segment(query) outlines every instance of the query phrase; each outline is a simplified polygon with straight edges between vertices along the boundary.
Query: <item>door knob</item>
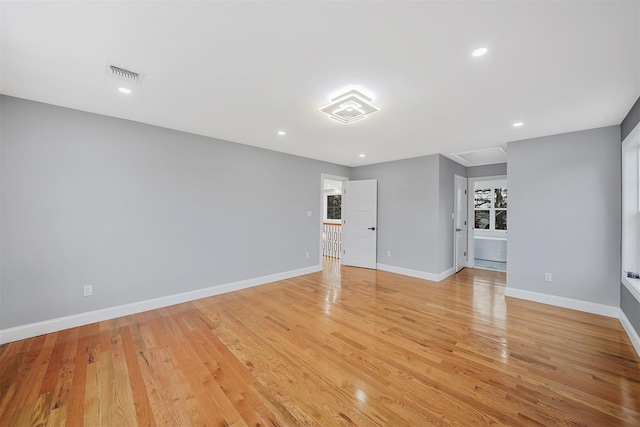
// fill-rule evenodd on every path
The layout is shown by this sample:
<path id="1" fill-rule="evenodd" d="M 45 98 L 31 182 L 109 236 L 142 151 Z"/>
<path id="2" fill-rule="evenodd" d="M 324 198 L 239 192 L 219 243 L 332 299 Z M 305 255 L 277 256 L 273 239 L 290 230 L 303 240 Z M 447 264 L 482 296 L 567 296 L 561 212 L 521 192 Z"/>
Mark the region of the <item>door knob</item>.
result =
<path id="1" fill-rule="evenodd" d="M 459 232 L 463 230 L 459 228 L 458 228 L 454 229 L 457 231 L 455 232 Z"/>
<path id="2" fill-rule="evenodd" d="M 368 230 L 375 230 L 375 227 L 369 227 Z"/>

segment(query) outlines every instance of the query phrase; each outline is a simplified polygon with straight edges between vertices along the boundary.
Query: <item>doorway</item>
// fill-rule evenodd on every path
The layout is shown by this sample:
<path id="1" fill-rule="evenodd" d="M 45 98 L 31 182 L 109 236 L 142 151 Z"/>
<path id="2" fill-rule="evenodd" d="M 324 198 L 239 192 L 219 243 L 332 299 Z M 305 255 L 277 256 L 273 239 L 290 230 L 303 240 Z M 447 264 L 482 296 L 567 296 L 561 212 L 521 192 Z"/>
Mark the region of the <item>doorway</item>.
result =
<path id="1" fill-rule="evenodd" d="M 469 237 L 468 249 L 470 266 L 476 268 L 506 272 L 507 266 L 508 203 L 507 194 L 507 176 L 493 176 L 469 179 L 468 187 L 469 191 Z"/>
<path id="2" fill-rule="evenodd" d="M 321 205 L 323 213 L 321 214 L 319 264 L 324 267 L 328 261 L 337 261 L 339 265 L 346 265 L 373 269 L 377 268 L 377 180 L 361 180 L 351 181 L 346 177 L 325 174 L 321 174 Z M 349 224 L 344 224 L 348 215 Z M 349 247 L 348 251 L 345 246 Z"/>
<path id="3" fill-rule="evenodd" d="M 321 217 L 320 261 L 320 265 L 325 266 L 329 263 L 340 263 L 342 248 L 342 198 L 344 182 L 348 181 L 348 177 L 337 176 L 325 174 L 321 174 L 321 189 L 322 199 L 321 203 L 322 211 Z"/>

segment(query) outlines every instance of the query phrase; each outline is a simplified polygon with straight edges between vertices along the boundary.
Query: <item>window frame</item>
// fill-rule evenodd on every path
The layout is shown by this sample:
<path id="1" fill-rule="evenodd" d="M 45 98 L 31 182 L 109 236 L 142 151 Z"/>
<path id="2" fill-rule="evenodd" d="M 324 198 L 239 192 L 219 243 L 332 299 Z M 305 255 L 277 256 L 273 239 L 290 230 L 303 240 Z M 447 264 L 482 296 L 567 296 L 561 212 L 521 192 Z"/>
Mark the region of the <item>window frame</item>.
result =
<path id="1" fill-rule="evenodd" d="M 632 279 L 627 277 L 627 272 L 640 273 L 640 122 L 629 134 L 622 143 L 621 163 L 622 181 L 622 222 L 621 245 L 621 281 L 637 300 L 640 301 L 640 279 Z"/>
<path id="2" fill-rule="evenodd" d="M 506 234 L 508 230 L 508 198 L 507 201 L 507 207 L 501 208 L 496 207 L 496 189 L 503 189 L 507 190 L 507 198 L 508 196 L 508 187 L 505 179 L 505 183 L 499 183 L 487 182 L 487 186 L 482 182 L 478 182 L 473 189 L 472 205 L 473 207 L 473 220 L 472 224 L 475 233 L 501 233 Z M 490 198 L 490 207 L 475 208 L 476 193 L 479 190 L 489 190 Z M 476 211 L 489 211 L 489 228 L 476 228 Z M 496 215 L 498 211 L 503 211 L 507 212 L 507 229 L 496 229 Z"/>

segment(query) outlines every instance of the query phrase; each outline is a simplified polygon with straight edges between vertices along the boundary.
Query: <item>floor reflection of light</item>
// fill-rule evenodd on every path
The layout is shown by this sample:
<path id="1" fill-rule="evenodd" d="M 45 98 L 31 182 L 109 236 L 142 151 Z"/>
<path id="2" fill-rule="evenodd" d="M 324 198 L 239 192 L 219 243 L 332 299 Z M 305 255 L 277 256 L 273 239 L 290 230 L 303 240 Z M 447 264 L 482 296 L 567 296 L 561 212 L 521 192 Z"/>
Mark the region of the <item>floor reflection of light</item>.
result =
<path id="1" fill-rule="evenodd" d="M 367 394 L 363 391 L 359 389 L 356 389 L 355 392 L 355 397 L 360 401 L 363 403 L 366 403 L 367 399 Z"/>
<path id="2" fill-rule="evenodd" d="M 504 326 L 506 315 L 506 306 L 504 298 L 497 297 L 495 290 L 490 287 L 494 285 L 478 284 L 474 284 L 473 289 L 473 309 L 478 313 L 484 315 L 486 319 L 490 320 L 495 326 Z"/>
<path id="3" fill-rule="evenodd" d="M 332 307 L 339 299 L 341 291 L 341 282 L 340 261 L 338 258 L 324 257 L 323 274 L 324 283 L 326 291 L 324 295 L 324 311 L 326 315 L 330 315 Z"/>
<path id="4" fill-rule="evenodd" d="M 508 348 L 506 340 L 503 340 L 502 345 L 500 351 L 500 358 L 502 363 L 507 363 L 508 361 Z"/>
<path id="5" fill-rule="evenodd" d="M 324 300 L 324 311 L 327 315 L 331 314 L 331 308 L 338 300 L 341 291 L 341 287 L 339 285 L 332 288 L 328 288 Z"/>
<path id="6" fill-rule="evenodd" d="M 496 330 L 506 331 L 508 327 L 507 320 L 507 308 L 503 288 L 483 278 L 481 271 L 473 277 L 472 302 L 474 314 L 472 318 L 473 325 L 483 332 L 488 326 Z M 495 342 L 495 357 L 500 359 L 501 362 L 506 364 L 509 360 L 509 343 L 506 335 L 502 336 L 499 334 L 490 334 L 493 335 L 490 339 Z"/>

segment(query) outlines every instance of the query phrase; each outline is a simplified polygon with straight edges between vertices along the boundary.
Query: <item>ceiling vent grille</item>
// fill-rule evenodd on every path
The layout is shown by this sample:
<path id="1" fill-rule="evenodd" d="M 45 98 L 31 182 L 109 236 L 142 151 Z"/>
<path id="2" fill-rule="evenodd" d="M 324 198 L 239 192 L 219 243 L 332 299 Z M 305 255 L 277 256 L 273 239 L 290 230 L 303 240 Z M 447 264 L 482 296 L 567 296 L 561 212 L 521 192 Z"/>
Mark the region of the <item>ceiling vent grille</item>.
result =
<path id="1" fill-rule="evenodd" d="M 111 77 L 121 80 L 134 83 L 138 85 L 141 85 L 145 75 L 142 73 L 130 70 L 107 62 L 105 69 L 105 74 Z"/>

